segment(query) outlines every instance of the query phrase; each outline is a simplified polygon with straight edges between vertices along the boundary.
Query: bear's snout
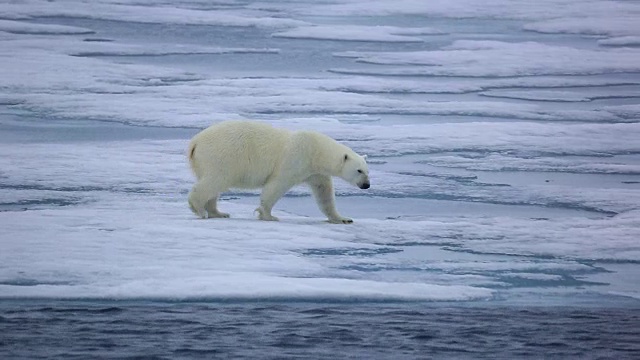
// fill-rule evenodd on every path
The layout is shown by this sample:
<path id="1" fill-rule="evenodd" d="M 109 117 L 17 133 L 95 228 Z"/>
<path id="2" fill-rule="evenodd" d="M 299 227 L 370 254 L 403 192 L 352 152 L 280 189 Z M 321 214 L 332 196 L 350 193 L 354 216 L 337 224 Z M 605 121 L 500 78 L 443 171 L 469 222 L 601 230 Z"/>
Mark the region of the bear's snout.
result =
<path id="1" fill-rule="evenodd" d="M 370 183 L 368 182 L 364 183 L 359 186 L 361 189 L 366 189 L 370 188 Z"/>

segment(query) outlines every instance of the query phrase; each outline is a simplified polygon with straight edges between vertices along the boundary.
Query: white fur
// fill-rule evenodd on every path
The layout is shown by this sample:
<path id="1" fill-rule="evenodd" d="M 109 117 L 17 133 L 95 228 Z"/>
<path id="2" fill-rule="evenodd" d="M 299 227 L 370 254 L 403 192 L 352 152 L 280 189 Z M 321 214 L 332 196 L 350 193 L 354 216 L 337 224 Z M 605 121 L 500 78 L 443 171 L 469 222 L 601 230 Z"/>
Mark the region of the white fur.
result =
<path id="1" fill-rule="evenodd" d="M 230 217 L 227 213 L 218 212 L 217 201 L 220 194 L 232 188 L 250 189 L 262 188 L 260 205 L 257 209 L 260 220 L 279 220 L 270 214 L 273 206 L 289 189 L 298 184 L 305 183 L 309 185 L 320 209 L 332 223 L 352 223 L 351 219 L 342 217 L 335 208 L 334 194 L 332 176 L 337 176 L 356 186 L 363 188 L 369 188 L 368 168 L 365 159 L 346 146 L 339 143 L 327 136 L 314 131 L 300 131 L 292 132 L 256 122 L 244 121 L 229 121 L 214 125 L 202 131 L 193 138 L 190 144 L 188 153 L 191 166 L 198 180 L 189 196 L 189 204 L 194 213 L 203 218 L 222 217 Z"/>

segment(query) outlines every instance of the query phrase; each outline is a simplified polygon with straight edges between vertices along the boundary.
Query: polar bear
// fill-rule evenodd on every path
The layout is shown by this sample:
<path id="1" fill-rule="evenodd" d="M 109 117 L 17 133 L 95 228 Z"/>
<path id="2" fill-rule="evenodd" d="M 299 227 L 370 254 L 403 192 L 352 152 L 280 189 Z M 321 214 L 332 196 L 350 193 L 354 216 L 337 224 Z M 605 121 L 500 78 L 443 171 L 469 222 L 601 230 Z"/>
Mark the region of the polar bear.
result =
<path id="1" fill-rule="evenodd" d="M 220 212 L 217 207 L 217 201 L 220 194 L 232 188 L 249 189 L 262 188 L 260 206 L 256 209 L 261 220 L 278 221 L 271 213 L 274 204 L 293 186 L 303 183 L 309 184 L 320 210 L 328 217 L 330 223 L 352 223 L 353 220 L 342 216 L 336 211 L 332 176 L 337 176 L 362 189 L 368 189 L 370 185 L 368 168 L 365 157 L 359 155 L 348 147 L 321 133 L 312 131 L 290 131 L 273 127 L 267 124 L 250 121 L 227 121 L 213 125 L 194 136 L 189 145 L 188 154 L 190 165 L 197 178 L 197 182 L 190 193 L 188 201 L 193 212 L 201 218 L 227 218 L 229 214 Z"/>

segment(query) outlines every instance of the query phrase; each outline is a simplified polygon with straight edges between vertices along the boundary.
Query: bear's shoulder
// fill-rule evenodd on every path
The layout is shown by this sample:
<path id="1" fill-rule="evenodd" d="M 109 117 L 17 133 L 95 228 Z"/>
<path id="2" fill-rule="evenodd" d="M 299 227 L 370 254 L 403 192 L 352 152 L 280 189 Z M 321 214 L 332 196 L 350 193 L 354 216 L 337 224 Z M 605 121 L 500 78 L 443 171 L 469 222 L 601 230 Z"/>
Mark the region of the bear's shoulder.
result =
<path id="1" fill-rule="evenodd" d="M 311 140 L 311 141 L 315 140 L 322 141 L 328 141 L 335 142 L 335 140 L 327 135 L 323 133 L 317 131 L 309 130 L 300 130 L 292 133 L 292 136 L 303 139 Z"/>

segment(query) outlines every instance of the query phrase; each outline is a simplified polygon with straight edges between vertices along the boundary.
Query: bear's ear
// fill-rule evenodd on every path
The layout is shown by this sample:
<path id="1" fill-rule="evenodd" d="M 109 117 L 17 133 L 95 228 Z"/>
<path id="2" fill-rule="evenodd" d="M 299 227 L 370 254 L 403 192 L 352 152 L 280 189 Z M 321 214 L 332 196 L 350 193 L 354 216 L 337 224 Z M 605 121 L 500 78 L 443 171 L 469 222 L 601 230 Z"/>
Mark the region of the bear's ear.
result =
<path id="1" fill-rule="evenodd" d="M 348 159 L 348 154 L 345 154 L 343 160 L 344 161 L 346 162 Z"/>
<path id="2" fill-rule="evenodd" d="M 362 157 L 365 161 L 367 159 L 368 155 L 364 154 L 366 155 L 362 155 Z"/>

